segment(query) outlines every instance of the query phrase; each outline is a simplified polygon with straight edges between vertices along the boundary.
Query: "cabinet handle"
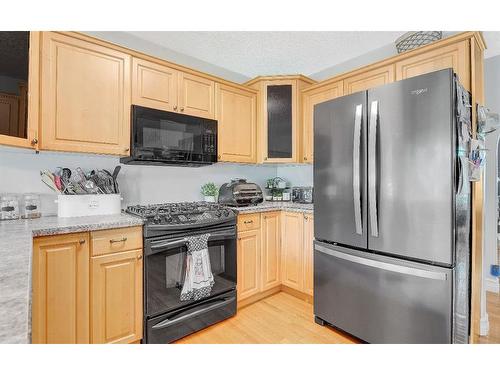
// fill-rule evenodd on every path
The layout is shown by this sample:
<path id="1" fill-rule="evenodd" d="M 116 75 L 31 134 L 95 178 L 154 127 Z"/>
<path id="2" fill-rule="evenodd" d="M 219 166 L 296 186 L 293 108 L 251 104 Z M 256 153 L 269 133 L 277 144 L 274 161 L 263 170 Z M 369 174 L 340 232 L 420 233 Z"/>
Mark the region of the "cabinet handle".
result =
<path id="1" fill-rule="evenodd" d="M 268 157 L 264 157 L 264 160 L 268 160 Z"/>
<path id="2" fill-rule="evenodd" d="M 253 220 L 248 220 L 250 221 L 244 221 L 244 224 L 248 224 L 253 223 Z"/>
<path id="3" fill-rule="evenodd" d="M 175 106 L 173 108 L 174 111 L 177 111 L 177 108 L 179 107 Z"/>
<path id="4" fill-rule="evenodd" d="M 218 155 L 218 160 L 221 160 L 221 155 Z"/>
<path id="5" fill-rule="evenodd" d="M 80 245 L 82 245 L 87 241 L 84 239 L 80 239 L 79 242 Z"/>
<path id="6" fill-rule="evenodd" d="M 182 113 L 184 111 L 184 107 L 181 107 L 180 110 Z"/>
<path id="7" fill-rule="evenodd" d="M 143 256 L 142 255 L 138 255 L 137 258 L 139 260 L 141 260 Z"/>
<path id="8" fill-rule="evenodd" d="M 129 148 L 125 148 L 124 151 L 127 152 L 131 149 Z"/>
<path id="9" fill-rule="evenodd" d="M 307 157 L 304 157 L 304 161 L 307 161 Z"/>
<path id="10" fill-rule="evenodd" d="M 120 239 L 110 239 L 110 243 L 114 243 L 123 242 L 127 241 L 127 239 L 128 238 L 124 237 Z"/>
<path id="11" fill-rule="evenodd" d="M 32 139 L 31 144 L 32 146 L 36 146 L 38 144 L 38 140 L 39 139 L 36 138 Z"/>

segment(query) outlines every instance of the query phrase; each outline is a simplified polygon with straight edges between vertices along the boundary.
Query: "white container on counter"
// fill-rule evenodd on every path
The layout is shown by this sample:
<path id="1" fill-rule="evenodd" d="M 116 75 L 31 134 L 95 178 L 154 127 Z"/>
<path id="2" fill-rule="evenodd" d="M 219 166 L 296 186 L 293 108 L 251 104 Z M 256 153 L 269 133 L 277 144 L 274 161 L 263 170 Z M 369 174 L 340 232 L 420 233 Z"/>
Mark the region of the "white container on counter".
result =
<path id="1" fill-rule="evenodd" d="M 121 213 L 121 201 L 122 199 L 120 194 L 90 194 L 86 195 L 58 195 L 56 202 L 58 205 L 58 217 L 75 217 L 99 215 L 109 215 Z"/>

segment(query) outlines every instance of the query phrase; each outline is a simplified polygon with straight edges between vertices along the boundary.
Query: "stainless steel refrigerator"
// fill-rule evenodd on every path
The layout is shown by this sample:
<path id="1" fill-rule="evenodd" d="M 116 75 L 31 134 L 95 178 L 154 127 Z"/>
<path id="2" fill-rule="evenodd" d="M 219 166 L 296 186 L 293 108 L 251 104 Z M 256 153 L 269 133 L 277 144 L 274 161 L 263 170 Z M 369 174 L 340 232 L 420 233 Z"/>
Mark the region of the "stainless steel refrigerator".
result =
<path id="1" fill-rule="evenodd" d="M 464 126 L 457 117 L 457 104 L 467 96 L 456 94 L 460 88 L 451 68 L 342 97 L 316 105 L 314 111 L 314 210 L 315 214 L 314 271 L 314 313 L 318 324 L 328 323 L 369 343 L 467 343 L 469 332 L 470 184 L 467 179 L 467 166 L 462 155 L 466 145 L 461 132 Z"/>

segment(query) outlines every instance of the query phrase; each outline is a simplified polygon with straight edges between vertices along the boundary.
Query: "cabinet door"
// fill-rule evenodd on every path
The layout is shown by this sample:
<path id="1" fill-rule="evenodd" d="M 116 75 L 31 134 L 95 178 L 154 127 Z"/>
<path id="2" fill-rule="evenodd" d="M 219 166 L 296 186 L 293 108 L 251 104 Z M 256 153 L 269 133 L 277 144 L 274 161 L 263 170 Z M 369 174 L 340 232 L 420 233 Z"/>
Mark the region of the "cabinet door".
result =
<path id="1" fill-rule="evenodd" d="M 177 104 L 178 96 L 177 89 L 179 72 L 169 67 L 144 60 L 137 58 L 133 58 L 132 63 L 132 103 L 136 105 L 168 111 L 175 111 L 178 109 Z"/>
<path id="2" fill-rule="evenodd" d="M 257 229 L 239 233 L 237 248 L 237 292 L 238 300 L 243 300 L 260 292 L 260 264 L 261 246 L 260 229 Z"/>
<path id="3" fill-rule="evenodd" d="M 84 152 L 123 155 L 129 155 L 130 139 L 130 100 L 131 96 L 130 79 L 130 56 L 126 54 L 100 45 L 59 33 L 48 32 L 43 34 L 42 47 L 42 96 L 41 143 L 40 148 L 46 150 Z"/>
<path id="4" fill-rule="evenodd" d="M 296 81 L 281 81 L 278 83 L 269 82 L 265 85 L 264 100 L 264 108 L 266 109 L 265 124 L 263 131 L 264 145 L 264 162 L 292 162 L 296 161 L 296 150 L 295 146 L 296 134 L 296 118 L 294 110 L 294 104 L 296 104 Z"/>
<path id="5" fill-rule="evenodd" d="M 221 84 L 216 84 L 217 98 L 218 141 L 218 157 L 220 161 L 251 163 L 256 163 L 257 159 L 256 150 L 256 94 L 248 91 Z"/>
<path id="6" fill-rule="evenodd" d="M 371 89 L 372 88 L 390 83 L 394 81 L 394 65 L 389 65 L 371 70 L 349 77 L 344 80 L 344 94 L 347 95 L 357 92 Z"/>
<path id="7" fill-rule="evenodd" d="M 271 213 L 263 213 L 261 222 L 262 244 L 262 252 L 261 265 L 262 281 L 261 290 L 265 291 L 281 284 L 281 274 L 280 270 L 281 266 L 281 252 L 280 248 L 281 242 L 280 212 L 273 212 Z"/>
<path id="8" fill-rule="evenodd" d="M 89 343 L 89 233 L 73 234 L 35 238 L 33 245 L 32 337 L 32 343 L 66 344 L 71 343 Z"/>
<path id="9" fill-rule="evenodd" d="M 91 259 L 92 275 L 92 299 L 91 303 L 92 325 L 92 343 L 131 343 L 142 338 L 142 259 L 142 250 L 135 250 L 125 252 L 95 257 Z"/>
<path id="10" fill-rule="evenodd" d="M 308 294 L 312 296 L 314 287 L 313 279 L 313 250 L 314 228 L 314 219 L 313 215 L 309 214 L 304 214 L 304 243 L 303 247 L 304 253 L 304 280 L 303 291 Z"/>
<path id="11" fill-rule="evenodd" d="M 180 73 L 179 76 L 179 112 L 200 117 L 214 119 L 215 117 L 215 82 L 205 78 L 186 73 Z"/>
<path id="12" fill-rule="evenodd" d="M 465 88 L 470 90 L 470 67 L 468 70 L 470 56 L 469 45 L 469 41 L 463 41 L 444 47 L 439 48 L 425 53 L 415 55 L 396 63 L 396 79 L 400 80 L 427 73 L 448 68 L 453 68 L 455 73 L 457 73 L 462 84 Z"/>
<path id="13" fill-rule="evenodd" d="M 312 163 L 313 161 L 314 127 L 313 129 L 314 107 L 315 105 L 338 97 L 343 95 L 343 82 L 339 81 L 303 94 L 303 162 L 308 163 Z"/>
<path id="14" fill-rule="evenodd" d="M 300 213 L 284 212 L 282 214 L 282 266 L 281 270 L 282 274 L 282 284 L 291 288 L 301 291 L 303 290 L 303 214 Z"/>

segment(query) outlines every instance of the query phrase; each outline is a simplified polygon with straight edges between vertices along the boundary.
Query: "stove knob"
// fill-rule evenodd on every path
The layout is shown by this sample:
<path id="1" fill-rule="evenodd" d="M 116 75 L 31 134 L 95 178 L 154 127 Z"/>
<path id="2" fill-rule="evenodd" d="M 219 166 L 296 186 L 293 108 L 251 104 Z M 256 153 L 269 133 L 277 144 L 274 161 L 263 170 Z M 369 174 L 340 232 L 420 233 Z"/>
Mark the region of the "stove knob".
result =
<path id="1" fill-rule="evenodd" d="M 224 216 L 228 217 L 230 213 L 230 211 L 226 209 L 223 211 Z"/>
<path id="2" fill-rule="evenodd" d="M 154 224 L 160 224 L 161 222 L 161 217 L 158 215 L 156 215 L 153 219 Z"/>
<path id="3" fill-rule="evenodd" d="M 165 218 L 166 222 L 172 222 L 173 219 L 171 215 L 166 215 Z"/>

